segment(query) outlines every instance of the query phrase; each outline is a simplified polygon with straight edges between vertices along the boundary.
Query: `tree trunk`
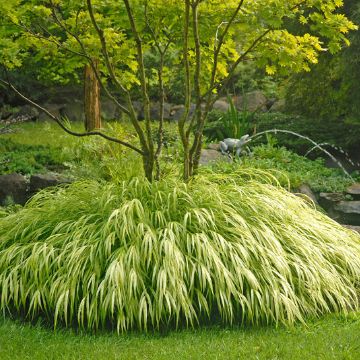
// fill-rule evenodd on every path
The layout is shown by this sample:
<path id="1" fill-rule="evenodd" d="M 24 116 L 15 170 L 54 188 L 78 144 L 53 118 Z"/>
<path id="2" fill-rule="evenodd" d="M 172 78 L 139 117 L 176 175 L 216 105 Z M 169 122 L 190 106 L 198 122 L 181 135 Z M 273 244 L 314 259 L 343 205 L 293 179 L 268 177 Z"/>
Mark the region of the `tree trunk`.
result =
<path id="1" fill-rule="evenodd" d="M 143 165 L 145 176 L 149 182 L 153 182 L 154 179 L 153 176 L 155 162 L 155 158 L 154 154 L 150 153 L 147 153 L 143 155 Z"/>
<path id="2" fill-rule="evenodd" d="M 85 121 L 85 129 L 88 131 L 92 131 L 96 129 L 100 129 L 101 127 L 100 99 L 100 86 L 93 68 L 89 63 L 85 67 L 84 92 L 84 99 Z M 94 64 L 97 69 L 99 61 L 94 59 Z"/>

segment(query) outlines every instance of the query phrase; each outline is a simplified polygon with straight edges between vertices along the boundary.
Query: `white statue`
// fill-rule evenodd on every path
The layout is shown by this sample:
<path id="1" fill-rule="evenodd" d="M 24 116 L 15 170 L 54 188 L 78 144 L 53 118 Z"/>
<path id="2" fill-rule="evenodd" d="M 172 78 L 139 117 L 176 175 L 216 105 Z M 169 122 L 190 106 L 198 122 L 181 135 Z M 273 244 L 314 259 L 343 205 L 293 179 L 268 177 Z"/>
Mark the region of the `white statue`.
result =
<path id="1" fill-rule="evenodd" d="M 239 139 L 227 138 L 222 141 L 220 141 L 220 148 L 221 152 L 223 155 L 228 154 L 234 154 L 238 157 L 240 156 L 243 150 L 244 145 L 251 141 L 250 137 L 247 133 Z"/>

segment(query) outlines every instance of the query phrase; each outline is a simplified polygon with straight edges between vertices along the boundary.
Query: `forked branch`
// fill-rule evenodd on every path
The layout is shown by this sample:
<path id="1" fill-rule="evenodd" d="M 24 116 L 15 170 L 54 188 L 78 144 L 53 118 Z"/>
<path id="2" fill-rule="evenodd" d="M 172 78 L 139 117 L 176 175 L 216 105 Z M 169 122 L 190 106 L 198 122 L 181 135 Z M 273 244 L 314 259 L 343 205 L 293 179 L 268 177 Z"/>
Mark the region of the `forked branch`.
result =
<path id="1" fill-rule="evenodd" d="M 29 104 L 36 108 L 40 111 L 44 113 L 48 116 L 60 126 L 65 132 L 69 134 L 77 137 L 98 136 L 110 141 L 120 144 L 133 150 L 142 155 L 144 155 L 143 151 L 135 146 L 125 141 L 113 137 L 103 133 L 100 131 L 80 132 L 76 132 L 66 127 L 61 119 L 56 116 L 40 105 L 30 99 L 23 94 L 8 81 L 0 79 L 0 83 L 8 87 L 13 91 L 21 98 Z"/>

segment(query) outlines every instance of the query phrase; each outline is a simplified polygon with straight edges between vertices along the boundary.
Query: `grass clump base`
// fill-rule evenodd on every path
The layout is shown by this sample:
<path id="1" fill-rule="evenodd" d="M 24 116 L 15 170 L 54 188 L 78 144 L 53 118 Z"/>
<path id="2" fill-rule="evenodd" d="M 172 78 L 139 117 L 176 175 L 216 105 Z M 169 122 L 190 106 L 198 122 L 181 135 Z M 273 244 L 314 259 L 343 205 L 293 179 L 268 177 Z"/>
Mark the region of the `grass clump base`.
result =
<path id="1" fill-rule="evenodd" d="M 240 171 L 231 178 L 217 175 L 199 176 L 187 185 L 171 178 L 152 184 L 140 178 L 116 184 L 106 184 L 93 181 L 79 182 L 58 190 L 40 192 L 19 212 L 0 219 L 0 266 L 1 310 L 26 314 L 29 319 L 43 314 L 55 323 L 75 324 L 92 330 L 112 323 L 119 330 L 157 328 L 169 324 L 181 324 L 194 325 L 218 315 L 223 323 L 292 323 L 307 316 L 314 316 L 333 311 L 345 312 L 358 306 L 357 291 L 360 275 L 360 239 L 358 235 L 344 228 L 311 207 L 307 203 L 279 187 L 256 180 L 257 175 L 263 177 L 263 173 L 247 169 L 245 177 Z M 255 176 L 249 181 L 249 173 Z"/>

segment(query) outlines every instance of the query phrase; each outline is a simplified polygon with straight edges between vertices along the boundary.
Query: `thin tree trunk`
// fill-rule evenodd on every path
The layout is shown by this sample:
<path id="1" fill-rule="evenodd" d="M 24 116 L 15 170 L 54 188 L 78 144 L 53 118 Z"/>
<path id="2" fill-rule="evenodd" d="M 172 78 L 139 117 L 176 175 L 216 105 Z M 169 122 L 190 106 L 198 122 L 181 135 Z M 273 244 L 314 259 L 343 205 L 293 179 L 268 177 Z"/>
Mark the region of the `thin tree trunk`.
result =
<path id="1" fill-rule="evenodd" d="M 192 27 L 195 46 L 195 63 L 194 82 L 195 104 L 196 102 L 195 115 L 194 114 L 196 123 L 193 144 L 190 150 L 189 157 L 189 175 L 193 176 L 197 170 L 200 154 L 202 142 L 202 135 L 204 126 L 204 122 L 205 118 L 202 116 L 201 99 L 200 79 L 201 67 L 201 48 L 199 31 L 198 14 L 198 8 L 201 0 L 198 0 L 192 3 Z"/>
<path id="2" fill-rule="evenodd" d="M 165 95 L 165 91 L 163 79 L 164 56 L 164 51 L 163 53 L 159 46 L 160 60 L 160 64 L 158 72 L 158 76 L 160 92 L 160 98 L 159 111 L 160 115 L 158 133 L 158 139 L 157 148 L 155 154 L 155 164 L 156 172 L 155 179 L 160 181 L 161 172 L 160 163 L 159 159 L 162 151 L 164 130 L 163 128 L 164 122 L 164 111 Z"/>
<path id="3" fill-rule="evenodd" d="M 183 58 L 185 81 L 185 109 L 184 113 L 182 117 L 178 123 L 178 129 L 181 139 L 183 146 L 184 151 L 183 166 L 184 164 L 183 173 L 184 181 L 188 181 L 190 176 L 190 160 L 189 135 L 186 131 L 185 124 L 188 119 L 190 110 L 191 100 L 191 82 L 190 75 L 189 48 L 189 39 L 190 17 L 190 0 L 185 0 L 184 17 L 184 29 L 183 36 L 184 40 L 183 51 Z"/>
<path id="4" fill-rule="evenodd" d="M 100 129 L 101 127 L 100 99 L 100 86 L 97 78 L 96 73 L 91 65 L 87 64 L 85 67 L 84 92 L 84 99 L 85 121 L 85 129 L 88 131 L 92 131 L 96 129 Z M 93 62 L 96 69 L 98 68 L 99 60 L 94 60 Z"/>
<path id="5" fill-rule="evenodd" d="M 154 178 L 153 176 L 155 161 L 155 157 L 153 153 L 147 153 L 143 155 L 143 165 L 145 176 L 149 182 L 153 182 Z"/>

